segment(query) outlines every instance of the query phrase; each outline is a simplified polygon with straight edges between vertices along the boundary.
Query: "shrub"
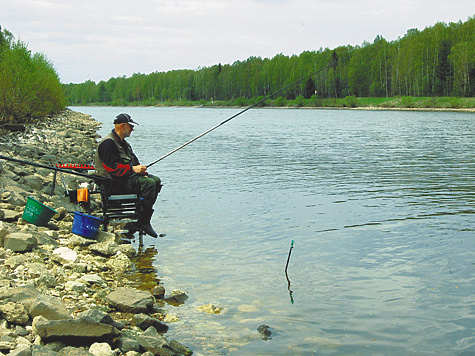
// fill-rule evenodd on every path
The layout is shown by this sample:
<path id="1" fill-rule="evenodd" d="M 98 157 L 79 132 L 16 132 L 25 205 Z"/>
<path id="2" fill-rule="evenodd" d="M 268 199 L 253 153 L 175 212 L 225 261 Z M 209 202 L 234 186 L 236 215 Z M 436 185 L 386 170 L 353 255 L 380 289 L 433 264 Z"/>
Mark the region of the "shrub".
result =
<path id="1" fill-rule="evenodd" d="M 273 106 L 278 107 L 286 107 L 287 105 L 287 99 L 283 97 L 277 97 L 273 102 Z"/>
<path id="2" fill-rule="evenodd" d="M 235 101 L 234 105 L 237 106 L 243 107 L 245 106 L 249 106 L 249 100 L 247 98 L 243 97 L 238 97 Z"/>
<path id="3" fill-rule="evenodd" d="M 346 107 L 353 108 L 358 107 L 359 103 L 355 96 L 346 96 L 344 102 L 344 106 Z"/>
<path id="4" fill-rule="evenodd" d="M 292 101 L 292 106 L 299 107 L 303 107 L 305 100 L 304 96 L 300 95 L 296 98 L 296 99 Z"/>
<path id="5" fill-rule="evenodd" d="M 1 50 L 0 71 L 0 116 L 6 118 L 14 122 L 20 122 L 38 118 L 58 112 L 65 108 L 66 102 L 63 90 L 57 74 L 50 62 L 41 54 L 32 54 L 22 42 L 18 41 L 7 46 L 3 45 Z"/>
<path id="6" fill-rule="evenodd" d="M 414 106 L 414 101 L 412 97 L 410 96 L 404 96 L 403 98 L 402 96 L 401 103 L 402 107 L 409 108 L 413 108 Z"/>
<path id="7" fill-rule="evenodd" d="M 458 98 L 456 97 L 452 97 L 450 98 L 449 99 L 449 103 L 450 107 L 455 108 L 460 108 L 461 106 Z"/>

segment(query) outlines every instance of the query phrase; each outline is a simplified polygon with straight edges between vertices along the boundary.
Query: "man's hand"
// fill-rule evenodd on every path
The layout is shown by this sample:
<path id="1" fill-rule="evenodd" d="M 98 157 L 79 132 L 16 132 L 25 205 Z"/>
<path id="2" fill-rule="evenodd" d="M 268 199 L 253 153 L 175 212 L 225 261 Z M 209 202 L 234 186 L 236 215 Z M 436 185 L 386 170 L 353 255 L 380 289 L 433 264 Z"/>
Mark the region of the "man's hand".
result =
<path id="1" fill-rule="evenodd" d="M 137 174 L 142 175 L 146 174 L 147 166 L 143 165 L 137 165 L 132 167 L 133 172 Z"/>

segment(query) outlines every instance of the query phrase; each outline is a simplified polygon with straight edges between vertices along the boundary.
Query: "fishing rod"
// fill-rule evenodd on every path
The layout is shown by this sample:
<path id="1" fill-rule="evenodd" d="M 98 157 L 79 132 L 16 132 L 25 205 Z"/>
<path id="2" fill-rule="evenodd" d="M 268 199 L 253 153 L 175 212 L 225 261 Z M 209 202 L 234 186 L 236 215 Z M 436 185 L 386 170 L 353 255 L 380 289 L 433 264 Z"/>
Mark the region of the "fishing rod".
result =
<path id="1" fill-rule="evenodd" d="M 81 173 L 64 169 L 36 163 L 13 158 L 0 155 L 0 159 L 2 159 L 18 163 L 30 165 L 42 168 L 44 168 L 52 170 L 69 174 L 71 174 L 84 177 L 91 179 L 98 180 L 107 180 L 107 178 L 102 177 L 95 175 L 90 175 L 83 173 Z"/>
<path id="2" fill-rule="evenodd" d="M 331 67 L 336 68 L 337 61 L 335 60 L 327 66 L 323 68 L 313 72 L 307 76 L 303 77 L 292 83 L 271 94 L 255 103 L 244 109 L 220 123 L 202 133 L 164 155 L 159 158 L 150 164 L 146 165 L 147 168 L 155 164 L 179 150 L 221 126 L 247 111 L 257 106 L 272 97 L 284 91 L 292 86 L 297 84 Z"/>

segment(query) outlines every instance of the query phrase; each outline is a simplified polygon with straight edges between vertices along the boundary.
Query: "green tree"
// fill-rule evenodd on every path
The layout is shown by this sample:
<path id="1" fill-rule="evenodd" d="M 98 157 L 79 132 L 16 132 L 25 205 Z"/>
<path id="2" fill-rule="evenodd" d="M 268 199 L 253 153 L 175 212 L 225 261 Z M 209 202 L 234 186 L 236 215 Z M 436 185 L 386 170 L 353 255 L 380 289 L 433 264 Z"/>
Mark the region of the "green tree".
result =
<path id="1" fill-rule="evenodd" d="M 111 96 L 108 90 L 107 91 L 106 83 L 103 81 L 101 81 L 98 86 L 98 100 L 101 102 L 108 102 L 111 100 Z"/>
<path id="2" fill-rule="evenodd" d="M 315 94 L 316 88 L 315 81 L 310 77 L 309 77 L 306 82 L 305 87 L 305 99 L 309 99 Z"/>
<path id="3" fill-rule="evenodd" d="M 455 94 L 461 96 L 467 96 L 471 95 L 471 85 L 470 81 L 474 79 L 470 77 L 470 73 L 475 67 L 475 47 L 473 43 L 463 42 L 452 47 L 451 53 L 448 58 L 454 70 L 454 82 Z"/>
<path id="4" fill-rule="evenodd" d="M 448 58 L 450 54 L 451 46 L 447 40 L 443 40 L 438 55 L 438 65 L 436 69 L 436 93 L 441 96 L 449 96 L 451 92 L 452 78 L 452 67 Z"/>

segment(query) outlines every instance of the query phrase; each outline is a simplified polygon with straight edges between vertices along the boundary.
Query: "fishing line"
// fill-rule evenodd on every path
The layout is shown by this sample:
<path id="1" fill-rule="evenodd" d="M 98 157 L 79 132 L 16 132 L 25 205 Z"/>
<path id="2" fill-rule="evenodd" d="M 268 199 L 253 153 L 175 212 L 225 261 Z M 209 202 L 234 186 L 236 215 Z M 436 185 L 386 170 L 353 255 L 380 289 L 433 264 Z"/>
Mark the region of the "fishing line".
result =
<path id="1" fill-rule="evenodd" d="M 207 134 L 230 121 L 238 116 L 251 109 L 257 106 L 270 98 L 276 95 L 281 93 L 292 86 L 297 84 L 331 67 L 336 68 L 337 61 L 332 61 L 332 63 L 327 66 L 299 79 L 262 99 L 239 112 L 220 123 L 211 128 L 190 140 L 166 154 L 162 156 L 153 162 L 145 166 L 149 167 L 155 164 L 179 150 L 202 137 Z"/>

